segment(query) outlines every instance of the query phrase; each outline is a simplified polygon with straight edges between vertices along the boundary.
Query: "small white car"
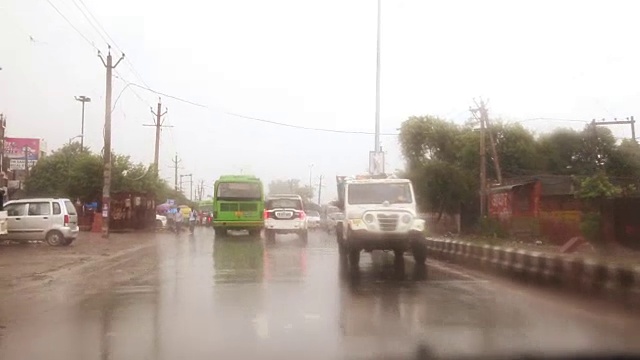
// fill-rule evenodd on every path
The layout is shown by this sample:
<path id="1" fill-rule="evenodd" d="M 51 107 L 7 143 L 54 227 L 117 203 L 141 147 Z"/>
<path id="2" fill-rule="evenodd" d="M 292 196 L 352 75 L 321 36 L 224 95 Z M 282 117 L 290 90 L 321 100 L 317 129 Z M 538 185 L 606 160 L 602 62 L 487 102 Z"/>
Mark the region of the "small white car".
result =
<path id="1" fill-rule="evenodd" d="M 276 195 L 268 196 L 265 201 L 264 220 L 264 232 L 267 242 L 275 242 L 276 234 L 283 234 L 296 233 L 305 243 L 308 239 L 308 235 L 307 216 L 304 210 L 302 198 L 294 194 L 285 194 L 281 195 Z"/>
<path id="2" fill-rule="evenodd" d="M 307 212 L 306 210 L 307 220 L 307 224 L 309 229 L 316 229 L 320 227 L 321 223 L 321 217 L 319 212 L 312 210 L 308 210 Z"/>
<path id="3" fill-rule="evenodd" d="M 41 241 L 45 241 L 52 246 L 66 246 L 71 244 L 77 237 L 79 232 L 77 212 L 74 205 L 69 199 L 51 198 L 34 198 L 9 201 L 4 206 L 4 210 L 7 211 L 7 224 L 8 234 L 1 237 L 2 239 L 23 242 L 36 240 Z"/>
<path id="4" fill-rule="evenodd" d="M 156 215 L 156 228 L 161 229 L 165 229 L 167 226 L 167 217 L 163 215 L 157 214 Z"/>

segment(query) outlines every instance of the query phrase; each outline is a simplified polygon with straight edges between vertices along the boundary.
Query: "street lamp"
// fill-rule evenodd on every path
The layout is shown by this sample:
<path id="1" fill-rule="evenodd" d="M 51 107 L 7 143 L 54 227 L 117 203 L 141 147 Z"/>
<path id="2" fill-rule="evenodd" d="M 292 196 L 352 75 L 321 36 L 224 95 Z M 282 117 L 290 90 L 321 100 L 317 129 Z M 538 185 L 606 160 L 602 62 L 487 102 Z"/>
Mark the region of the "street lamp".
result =
<path id="1" fill-rule="evenodd" d="M 68 145 L 71 145 L 72 141 L 73 140 L 77 138 L 83 138 L 83 135 L 76 135 L 76 136 L 69 138 L 68 143 Z"/>
<path id="2" fill-rule="evenodd" d="M 84 96 L 77 96 L 74 98 L 78 101 L 82 102 L 82 108 L 81 137 L 81 151 L 83 151 L 84 147 L 84 123 L 85 107 L 85 103 L 90 102 L 91 102 L 91 98 Z"/>

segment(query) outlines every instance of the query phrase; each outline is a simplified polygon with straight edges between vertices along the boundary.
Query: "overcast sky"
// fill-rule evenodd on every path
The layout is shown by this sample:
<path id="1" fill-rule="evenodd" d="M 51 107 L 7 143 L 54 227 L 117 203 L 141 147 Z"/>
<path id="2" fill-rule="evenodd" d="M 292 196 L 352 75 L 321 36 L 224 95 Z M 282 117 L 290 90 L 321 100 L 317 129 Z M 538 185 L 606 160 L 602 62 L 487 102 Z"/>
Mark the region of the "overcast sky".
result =
<path id="1" fill-rule="evenodd" d="M 295 177 L 308 182 L 311 163 L 314 183 L 320 174 L 326 178 L 324 194 L 334 195 L 334 175 L 366 172 L 374 135 L 343 134 L 286 128 L 229 115 L 233 113 L 297 126 L 369 132 L 375 128 L 376 0 L 245 0 L 175 1 L 127 0 L 4 0 L 0 7 L 0 110 L 8 116 L 7 136 L 45 138 L 51 151 L 80 133 L 80 105 L 73 96 L 86 95 L 94 100 L 87 105 L 85 143 L 97 152 L 103 148 L 105 70 L 95 48 L 107 53 L 107 40 L 113 45 L 114 61 L 124 50 L 127 59 L 118 66 L 113 89 L 113 101 L 121 94 L 113 113 L 113 149 L 143 163 L 153 162 L 154 129 L 141 125 L 151 123 L 150 106 L 157 106 L 158 95 L 135 86 L 125 87 L 127 81 L 206 106 L 201 108 L 162 95 L 163 105 L 167 107 L 166 124 L 174 126 L 163 130 L 160 159 L 163 177 L 173 183 L 172 158 L 176 152 L 182 161 L 180 172 L 211 184 L 220 174 L 251 172 L 266 180 Z M 584 123 L 555 120 L 527 120 L 538 118 L 589 120 L 637 115 L 639 92 L 637 10 L 632 1 L 460 1 L 382 0 L 381 128 L 384 133 L 395 133 L 401 122 L 411 115 L 438 115 L 461 123 L 467 120 L 474 97 L 489 99 L 490 115 L 520 122 L 539 133 L 558 127 L 582 128 Z M 382 136 L 389 170 L 404 167 L 395 136 Z M 100 35 L 78 8 L 96 19 L 114 41 Z M 631 136 L 628 127 L 612 128 L 617 137 Z M 52 7 L 57 7 L 85 39 Z"/>

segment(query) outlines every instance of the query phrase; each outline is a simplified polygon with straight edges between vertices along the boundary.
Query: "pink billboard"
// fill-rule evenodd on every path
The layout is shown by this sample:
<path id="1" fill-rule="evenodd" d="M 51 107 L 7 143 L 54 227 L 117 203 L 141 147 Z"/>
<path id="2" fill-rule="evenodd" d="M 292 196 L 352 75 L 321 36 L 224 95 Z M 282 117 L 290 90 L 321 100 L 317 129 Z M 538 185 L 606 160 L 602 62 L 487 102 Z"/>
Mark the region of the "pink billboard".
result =
<path id="1" fill-rule="evenodd" d="M 40 152 L 40 139 L 34 138 L 14 138 L 6 137 L 4 143 L 4 152 L 5 156 L 11 159 L 16 159 L 25 160 L 25 150 L 27 151 L 27 155 L 29 160 L 38 160 Z"/>

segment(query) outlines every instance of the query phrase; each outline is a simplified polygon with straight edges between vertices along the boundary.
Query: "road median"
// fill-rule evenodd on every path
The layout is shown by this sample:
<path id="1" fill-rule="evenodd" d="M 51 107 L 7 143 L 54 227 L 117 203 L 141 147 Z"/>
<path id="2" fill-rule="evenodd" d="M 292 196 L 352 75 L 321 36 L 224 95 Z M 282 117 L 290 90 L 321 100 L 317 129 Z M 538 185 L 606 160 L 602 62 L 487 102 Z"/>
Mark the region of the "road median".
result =
<path id="1" fill-rule="evenodd" d="M 427 242 L 429 253 L 429 257 L 505 277 L 518 281 L 543 286 L 553 287 L 565 291 L 569 291 L 590 296 L 596 296 L 619 303 L 631 306 L 640 304 L 640 267 L 624 264 L 618 264 L 576 256 L 560 254 L 553 254 L 505 247 L 477 244 L 461 241 L 428 238 Z"/>

